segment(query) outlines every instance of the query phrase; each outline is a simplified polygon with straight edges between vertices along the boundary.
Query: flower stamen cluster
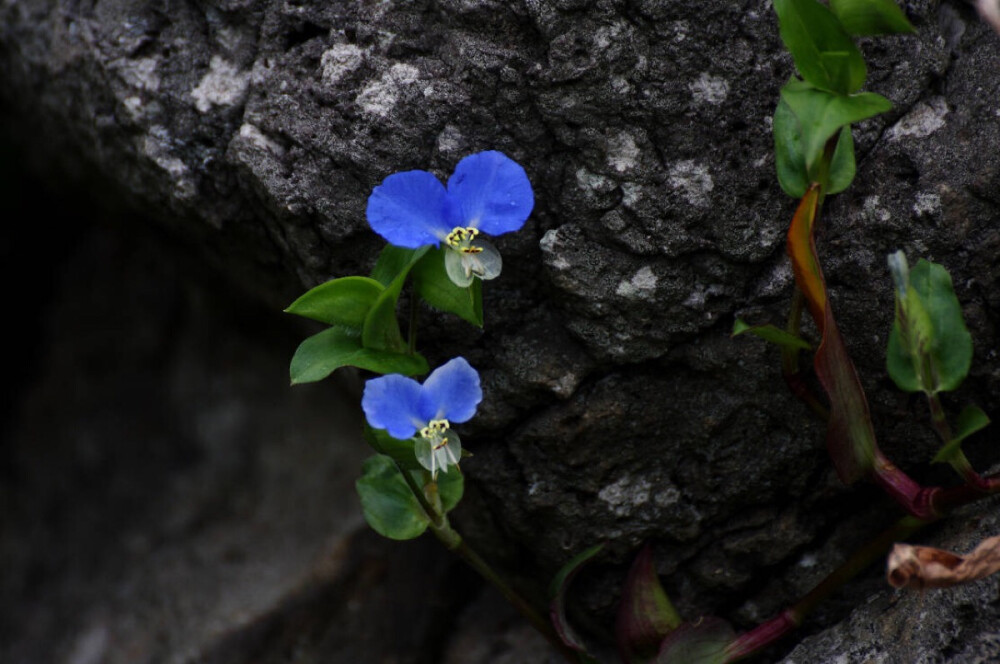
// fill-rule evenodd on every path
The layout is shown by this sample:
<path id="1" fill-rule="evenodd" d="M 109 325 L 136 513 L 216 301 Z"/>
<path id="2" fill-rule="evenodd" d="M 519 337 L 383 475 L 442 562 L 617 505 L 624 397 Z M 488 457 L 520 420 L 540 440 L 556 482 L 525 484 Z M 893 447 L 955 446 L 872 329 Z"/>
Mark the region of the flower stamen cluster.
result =
<path id="1" fill-rule="evenodd" d="M 480 253 L 484 250 L 482 246 L 476 246 L 472 245 L 472 241 L 479 235 L 479 230 L 473 227 L 455 227 L 446 237 L 446 243 L 455 250 L 464 253 Z"/>
<path id="2" fill-rule="evenodd" d="M 421 437 L 430 441 L 432 448 L 436 450 L 447 444 L 446 433 L 450 427 L 450 422 L 446 419 L 431 420 L 427 426 L 421 429 L 419 433 Z"/>

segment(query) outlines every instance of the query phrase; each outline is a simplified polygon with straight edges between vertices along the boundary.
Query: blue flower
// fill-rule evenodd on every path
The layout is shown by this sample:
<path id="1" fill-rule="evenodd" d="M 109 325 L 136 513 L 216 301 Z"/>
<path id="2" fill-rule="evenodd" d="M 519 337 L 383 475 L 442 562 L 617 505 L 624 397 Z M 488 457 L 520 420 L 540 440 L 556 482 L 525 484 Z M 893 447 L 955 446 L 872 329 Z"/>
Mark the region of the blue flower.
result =
<path id="1" fill-rule="evenodd" d="M 499 253 L 478 234 L 499 235 L 520 229 L 532 211 L 534 200 L 531 185 L 523 168 L 499 151 L 487 151 L 471 155 L 460 161 L 445 187 L 434 175 L 426 171 L 414 170 L 390 175 L 374 189 L 368 200 L 367 218 L 372 229 L 393 245 L 412 249 L 444 243 L 451 250 L 444 255 L 449 275 L 457 285 L 466 286 L 476 277 L 488 280 L 499 275 L 502 264 Z"/>
<path id="2" fill-rule="evenodd" d="M 384 429 L 395 439 L 406 440 L 420 433 L 415 443 L 416 459 L 435 476 L 439 470 L 458 463 L 461 453 L 461 442 L 458 436 L 450 427 L 451 423 L 462 423 L 472 418 L 482 398 L 479 374 L 463 357 L 457 357 L 433 371 L 423 384 L 398 374 L 388 375 L 366 381 L 361 405 L 369 423 L 373 428 Z"/>

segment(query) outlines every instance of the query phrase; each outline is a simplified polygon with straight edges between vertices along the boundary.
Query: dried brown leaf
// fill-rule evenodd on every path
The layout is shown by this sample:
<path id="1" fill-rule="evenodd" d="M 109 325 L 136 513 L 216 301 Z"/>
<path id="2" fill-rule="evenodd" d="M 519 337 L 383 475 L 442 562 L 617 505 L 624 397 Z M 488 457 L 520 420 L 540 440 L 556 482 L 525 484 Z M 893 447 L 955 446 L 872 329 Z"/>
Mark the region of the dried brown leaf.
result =
<path id="1" fill-rule="evenodd" d="M 890 584 L 897 588 L 905 587 L 919 589 L 949 587 L 983 578 L 1000 570 L 1000 535 L 983 540 L 972 552 L 962 556 L 937 548 L 896 543 L 888 558 L 887 569 L 887 578 Z"/>

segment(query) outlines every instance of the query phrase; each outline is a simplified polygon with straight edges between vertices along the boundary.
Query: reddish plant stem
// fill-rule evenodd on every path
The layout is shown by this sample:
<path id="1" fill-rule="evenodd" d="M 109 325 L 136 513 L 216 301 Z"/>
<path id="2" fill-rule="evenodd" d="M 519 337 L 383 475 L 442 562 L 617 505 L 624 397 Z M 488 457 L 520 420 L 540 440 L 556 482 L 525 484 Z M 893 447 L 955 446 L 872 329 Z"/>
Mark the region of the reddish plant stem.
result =
<path id="1" fill-rule="evenodd" d="M 733 662 L 753 654 L 774 643 L 788 633 L 800 626 L 806 615 L 834 592 L 884 554 L 898 540 L 906 538 L 930 522 L 907 515 L 862 547 L 795 604 L 771 620 L 740 636 L 726 649 L 726 662 Z"/>

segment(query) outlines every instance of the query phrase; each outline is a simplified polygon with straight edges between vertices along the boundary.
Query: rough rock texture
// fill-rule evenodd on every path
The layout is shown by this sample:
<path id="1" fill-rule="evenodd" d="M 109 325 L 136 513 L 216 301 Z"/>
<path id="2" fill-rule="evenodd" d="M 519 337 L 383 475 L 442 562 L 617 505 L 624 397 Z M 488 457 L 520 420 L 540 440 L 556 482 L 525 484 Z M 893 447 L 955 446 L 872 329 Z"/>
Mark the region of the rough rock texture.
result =
<path id="1" fill-rule="evenodd" d="M 991 578 L 957 588 L 940 591 L 931 590 L 923 592 L 885 590 L 872 596 L 852 613 L 849 618 L 831 629 L 803 641 L 783 660 L 783 664 L 802 664 L 806 662 L 863 662 L 877 664 L 893 662 L 975 664 L 993 662 L 1000 658 L 1000 633 L 996 630 L 1000 616 L 1000 600 L 996 578 Z M 946 546 L 960 554 L 969 551 L 981 541 L 983 534 L 1000 532 L 1000 516 L 996 499 L 987 504 L 961 511 L 946 528 L 929 541 L 935 546 Z"/>
<path id="2" fill-rule="evenodd" d="M 501 149 L 524 165 L 536 189 L 536 210 L 525 230 L 497 241 L 505 256 L 505 275 L 486 289 L 487 326 L 481 333 L 445 317 L 431 318 L 429 355 L 437 361 L 462 352 L 483 372 L 487 401 L 466 435 L 477 455 L 464 466 L 478 489 L 461 519 L 474 538 L 489 544 L 500 559 L 534 564 L 538 581 L 580 548 L 602 539 L 613 542 L 603 563 L 584 577 L 584 605 L 606 620 L 624 562 L 641 540 L 654 539 L 666 585 L 689 616 L 710 610 L 747 626 L 805 589 L 795 576 L 807 555 L 845 530 L 851 513 L 883 509 L 874 490 L 840 488 L 821 449 L 821 432 L 780 385 L 775 352 L 759 341 L 727 338 L 735 314 L 757 322 L 781 322 L 791 287 L 782 238 L 792 207 L 774 181 L 768 118 L 792 64 L 780 47 L 773 14 L 766 2 L 621 0 L 316 2 L 227 0 L 173 2 L 10 0 L 0 5 L 0 98 L 36 168 L 105 187 L 199 247 L 236 282 L 275 308 L 322 279 L 369 270 L 378 243 L 364 225 L 363 204 L 372 187 L 392 171 L 428 167 L 446 176 L 459 158 L 478 149 Z M 973 399 L 993 414 L 1000 404 L 1000 372 L 996 360 L 1000 181 L 1000 42 L 962 2 L 905 2 L 919 36 L 868 41 L 869 88 L 889 96 L 896 109 L 856 129 L 860 169 L 854 188 L 828 202 L 820 244 L 834 306 L 869 392 L 883 448 L 919 476 L 936 478 L 921 465 L 934 450 L 919 404 L 893 391 L 881 367 L 892 302 L 883 257 L 896 248 L 943 262 L 951 270 L 977 343 L 973 376 L 952 405 Z M 992 452 L 973 443 L 970 452 L 982 464 Z"/>

